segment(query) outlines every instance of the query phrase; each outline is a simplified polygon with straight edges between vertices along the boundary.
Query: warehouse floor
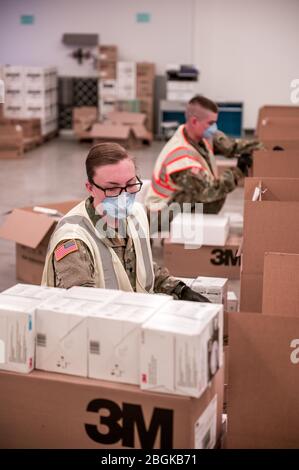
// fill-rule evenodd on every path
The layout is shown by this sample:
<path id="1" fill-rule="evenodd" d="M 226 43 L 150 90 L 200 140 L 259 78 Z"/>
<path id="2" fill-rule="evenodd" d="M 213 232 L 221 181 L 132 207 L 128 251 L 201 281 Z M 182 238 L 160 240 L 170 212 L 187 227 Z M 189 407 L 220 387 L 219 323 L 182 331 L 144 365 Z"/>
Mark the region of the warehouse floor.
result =
<path id="1" fill-rule="evenodd" d="M 77 143 L 72 136 L 61 136 L 25 154 L 24 160 L 0 160 L 0 224 L 2 224 L 5 214 L 15 208 L 36 205 L 45 205 L 46 203 L 83 198 L 86 196 L 85 185 L 85 159 L 91 144 L 85 143 Z M 15 272 L 15 243 L 0 239 L 0 255 L 2 262 L 0 266 L 0 292 L 16 283 Z M 155 161 L 164 142 L 154 142 L 151 146 L 131 152 L 136 158 L 138 173 L 143 179 L 150 179 Z M 243 188 L 238 188 L 228 196 L 225 206 L 225 210 L 230 211 L 242 212 L 243 202 Z M 161 249 L 155 247 L 154 254 L 156 261 L 162 263 L 161 254 Z M 229 287 L 238 294 L 239 288 L 239 281 L 232 281 Z"/>

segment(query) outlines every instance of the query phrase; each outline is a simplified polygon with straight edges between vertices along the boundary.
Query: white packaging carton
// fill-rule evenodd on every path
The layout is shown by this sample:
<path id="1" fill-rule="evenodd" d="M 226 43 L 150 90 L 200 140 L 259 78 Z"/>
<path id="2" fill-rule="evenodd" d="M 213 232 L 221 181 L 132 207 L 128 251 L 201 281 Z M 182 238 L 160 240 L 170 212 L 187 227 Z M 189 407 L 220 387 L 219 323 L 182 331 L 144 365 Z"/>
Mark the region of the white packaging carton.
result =
<path id="1" fill-rule="evenodd" d="M 13 66 L 7 65 L 9 66 L 4 66 L 3 71 L 5 86 L 6 90 L 11 89 L 9 88 L 23 90 L 24 86 L 24 67 L 22 66 Z"/>
<path id="2" fill-rule="evenodd" d="M 106 306 L 106 311 L 95 315 L 90 311 L 90 316 L 88 320 L 89 330 L 89 354 L 88 358 L 89 366 L 89 377 L 131 384 L 140 384 L 140 346 L 141 326 L 146 321 L 167 302 L 173 302 L 172 298 L 169 296 L 129 293 L 123 293 Z"/>
<path id="3" fill-rule="evenodd" d="M 5 295 L 0 295 L 0 369 L 3 370 L 24 373 L 30 373 L 34 367 L 35 335 L 35 309 L 41 300 Z"/>
<path id="4" fill-rule="evenodd" d="M 65 296 L 70 298 L 77 299 L 95 301 L 99 300 L 100 302 L 107 301 L 112 301 L 118 297 L 121 293 L 121 291 L 112 289 L 95 288 L 89 287 L 75 286 L 65 291 Z"/>
<path id="5" fill-rule="evenodd" d="M 224 311 L 226 311 L 227 305 L 227 301 L 228 279 L 224 278 L 208 277 L 200 276 L 193 280 L 193 281 L 189 287 L 193 290 L 199 293 L 207 298 L 213 303 L 220 304 L 224 304 Z"/>
<path id="6" fill-rule="evenodd" d="M 66 290 L 64 289 L 52 287 L 35 285 L 18 283 L 14 286 L 2 292 L 1 295 L 6 295 L 36 299 L 38 299 L 41 301 L 47 300 L 48 298 L 56 296 L 61 296 L 65 294 Z"/>
<path id="7" fill-rule="evenodd" d="M 227 296 L 227 306 L 226 311 L 229 312 L 237 312 L 239 307 L 238 306 L 238 299 L 234 291 L 228 291 Z"/>
<path id="8" fill-rule="evenodd" d="M 229 229 L 229 217 L 224 216 L 205 214 L 180 213 L 175 216 L 170 225 L 170 236 L 171 242 L 176 243 L 185 244 L 186 248 L 195 246 L 208 245 L 224 246 L 227 240 Z"/>
<path id="9" fill-rule="evenodd" d="M 141 352 L 140 356 L 141 389 L 183 395 L 199 398 L 207 387 L 210 381 L 223 363 L 223 305 L 192 302 L 174 301 L 167 304 L 156 314 L 142 326 L 141 345 Z"/>
<path id="10" fill-rule="evenodd" d="M 89 301 L 69 298 L 54 297 L 49 299 L 39 305 L 36 311 L 36 368 L 48 371 L 77 375 L 87 377 L 87 350 L 88 336 L 87 323 L 88 313 L 87 313 Z M 97 300 L 96 306 L 99 311 L 106 303 Z"/>

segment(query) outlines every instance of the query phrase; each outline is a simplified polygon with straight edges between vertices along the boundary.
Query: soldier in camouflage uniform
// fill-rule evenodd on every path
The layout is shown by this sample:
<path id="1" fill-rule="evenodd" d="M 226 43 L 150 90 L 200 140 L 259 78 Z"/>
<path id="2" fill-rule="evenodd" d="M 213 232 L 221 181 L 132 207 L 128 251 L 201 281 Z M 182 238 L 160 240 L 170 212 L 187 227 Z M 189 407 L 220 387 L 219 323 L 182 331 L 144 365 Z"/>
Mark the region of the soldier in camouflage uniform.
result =
<path id="1" fill-rule="evenodd" d="M 132 196 L 141 189 L 142 184 L 136 175 L 134 163 L 123 148 L 116 144 L 108 143 L 95 145 L 90 151 L 86 161 L 88 180 L 86 186 L 91 195 L 79 205 L 81 209 L 74 209 L 62 219 L 51 238 L 43 279 L 44 284 L 68 289 L 73 286 L 98 287 L 95 267 L 97 262 L 88 238 L 80 237 L 76 238 L 76 231 L 80 225 L 78 233 L 82 233 L 82 226 L 81 221 L 90 222 L 95 232 L 101 235 L 100 243 L 113 250 L 125 272 L 126 276 L 122 272 L 122 268 L 118 272 L 129 280 L 130 291 L 140 291 L 137 285 L 138 261 L 141 255 L 137 253 L 135 246 L 127 228 L 127 217 L 130 213 L 128 200 L 133 201 L 134 197 L 126 200 L 125 217 L 114 220 L 109 204 L 113 204 L 122 194 Z M 151 264 L 144 268 L 153 271 L 153 280 L 151 292 L 168 294 L 178 299 L 208 302 L 206 298 L 193 291 L 181 281 L 171 276 L 166 268 L 162 268 L 151 261 L 151 252 L 148 258 Z M 72 224 L 75 216 L 75 227 L 71 226 L 57 238 L 59 231 L 64 230 L 64 222 Z M 108 265 L 99 267 L 104 271 L 109 269 Z M 81 220 L 77 213 L 81 211 L 84 216 Z M 64 233 L 69 233 L 72 237 L 64 237 Z M 117 264 L 114 259 L 113 266 Z M 120 230 L 121 226 L 124 230 Z"/>
<path id="2" fill-rule="evenodd" d="M 161 210 L 172 203 L 203 203 L 203 209 L 205 213 L 218 213 L 224 204 L 227 194 L 235 189 L 239 180 L 248 174 L 248 168 L 252 165 L 251 151 L 261 147 L 258 142 L 241 139 L 231 139 L 223 133 L 217 130 L 216 122 L 218 115 L 218 109 L 216 104 L 207 98 L 200 96 L 196 96 L 188 103 L 186 113 L 186 124 L 180 127 L 162 150 L 158 158 L 154 169 L 151 187 L 149 189 L 146 200 L 146 206 L 152 211 Z M 236 168 L 228 169 L 219 178 L 214 153 L 221 154 L 228 158 L 238 157 L 238 162 Z"/>

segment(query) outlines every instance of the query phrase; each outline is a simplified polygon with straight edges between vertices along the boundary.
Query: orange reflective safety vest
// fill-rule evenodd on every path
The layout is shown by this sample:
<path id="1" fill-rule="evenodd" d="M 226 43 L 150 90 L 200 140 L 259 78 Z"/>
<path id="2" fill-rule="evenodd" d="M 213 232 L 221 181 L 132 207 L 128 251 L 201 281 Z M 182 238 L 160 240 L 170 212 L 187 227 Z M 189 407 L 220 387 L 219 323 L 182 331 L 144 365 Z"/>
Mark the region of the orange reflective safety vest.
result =
<path id="1" fill-rule="evenodd" d="M 195 173 L 200 172 L 204 173 L 206 178 L 211 181 L 217 179 L 218 175 L 215 157 L 209 143 L 206 139 L 202 139 L 210 159 L 212 170 L 203 156 L 189 143 L 184 134 L 184 125 L 181 125 L 177 130 L 173 136 L 164 147 L 159 155 L 154 168 L 151 184 L 146 197 L 145 203 L 148 208 L 155 209 L 159 209 L 169 202 L 175 192 L 181 189 L 179 186 L 175 185 L 170 176 L 174 173 L 183 171 L 191 168 Z M 156 204 L 159 206 L 154 207 Z"/>

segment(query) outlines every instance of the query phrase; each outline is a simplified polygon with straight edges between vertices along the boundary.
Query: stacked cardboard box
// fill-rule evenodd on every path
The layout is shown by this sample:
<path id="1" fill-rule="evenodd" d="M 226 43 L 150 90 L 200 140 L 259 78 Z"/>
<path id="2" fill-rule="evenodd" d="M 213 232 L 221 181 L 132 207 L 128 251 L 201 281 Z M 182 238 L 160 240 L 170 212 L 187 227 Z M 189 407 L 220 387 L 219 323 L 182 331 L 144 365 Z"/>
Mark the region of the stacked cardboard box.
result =
<path id="1" fill-rule="evenodd" d="M 11 125 L 7 124 L 5 125 L 0 125 L 0 158 L 2 159 L 18 158 L 23 156 L 24 148 L 24 139 L 22 127 L 17 125 Z"/>
<path id="2" fill-rule="evenodd" d="M 271 151 L 263 150 L 254 152 L 253 157 L 253 177 L 269 177 L 292 178 L 299 178 L 299 161 L 298 156 L 299 146 L 298 151 L 294 150 L 278 151 Z"/>
<path id="3" fill-rule="evenodd" d="M 41 122 L 41 132 L 43 136 L 53 133 L 57 130 L 57 72 L 55 68 L 47 67 L 6 66 L 4 69 L 4 77 L 6 92 L 4 111 L 5 117 L 10 118 L 23 119 L 38 118 Z"/>
<path id="4" fill-rule="evenodd" d="M 154 95 L 155 66 L 155 64 L 143 62 L 144 63 L 137 63 L 136 74 L 137 72 L 137 97 L 140 101 L 140 111 L 146 115 L 146 126 L 149 131 L 153 131 Z"/>
<path id="5" fill-rule="evenodd" d="M 298 394 L 299 341 L 298 336 L 299 320 L 298 299 L 299 285 L 298 280 L 299 254 L 265 253 L 264 260 L 262 313 L 257 314 L 253 313 L 231 314 L 229 329 L 230 350 L 229 355 L 228 448 L 298 448 L 299 443 L 298 424 L 299 401 Z"/>
<path id="6" fill-rule="evenodd" d="M 118 98 L 121 100 L 134 100 L 136 97 L 136 62 L 118 61 L 117 64 L 117 78 Z"/>
<path id="7" fill-rule="evenodd" d="M 98 83 L 99 89 L 99 109 L 101 118 L 104 120 L 106 119 L 108 114 L 116 110 L 117 106 L 117 79 L 100 79 Z"/>
<path id="8" fill-rule="evenodd" d="M 101 79 L 110 80 L 116 80 L 116 65 L 118 57 L 118 49 L 116 45 L 99 45 L 99 60 L 98 65 L 99 75 Z"/>

